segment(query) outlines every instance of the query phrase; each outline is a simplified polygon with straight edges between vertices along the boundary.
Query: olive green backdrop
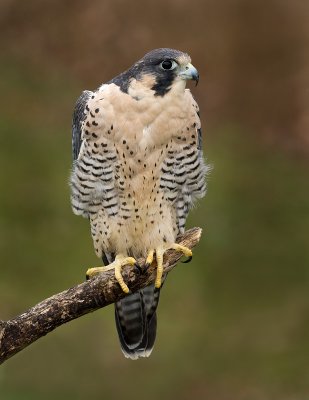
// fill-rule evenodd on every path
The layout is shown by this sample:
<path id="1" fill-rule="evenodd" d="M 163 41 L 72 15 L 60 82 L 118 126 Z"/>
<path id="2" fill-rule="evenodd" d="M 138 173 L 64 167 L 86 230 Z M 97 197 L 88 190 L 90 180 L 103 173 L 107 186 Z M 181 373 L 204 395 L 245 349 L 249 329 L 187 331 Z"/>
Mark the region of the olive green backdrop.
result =
<path id="1" fill-rule="evenodd" d="M 71 114 L 76 99 L 83 89 L 92 89 L 127 68 L 151 48 L 172 47 L 189 52 L 200 73 L 200 85 L 191 89 L 200 105 L 204 131 L 204 147 L 208 160 L 214 167 L 209 179 L 209 193 L 191 213 L 188 226 L 198 225 L 204 229 L 202 241 L 195 251 L 192 263 L 179 265 L 168 277 L 160 300 L 157 342 L 151 358 L 134 362 L 124 359 L 120 351 L 111 307 L 90 314 L 59 328 L 15 356 L 0 367 L 0 400 L 162 399 L 261 400 L 307 400 L 309 396 L 309 239 L 308 131 L 309 67 L 309 3 L 304 1 L 227 1 L 120 1 L 0 0 L 0 7 L 0 268 L 0 319 L 9 319 L 49 296 L 83 281 L 86 268 L 100 264 L 94 254 L 87 221 L 71 214 L 68 181 L 71 162 Z"/>

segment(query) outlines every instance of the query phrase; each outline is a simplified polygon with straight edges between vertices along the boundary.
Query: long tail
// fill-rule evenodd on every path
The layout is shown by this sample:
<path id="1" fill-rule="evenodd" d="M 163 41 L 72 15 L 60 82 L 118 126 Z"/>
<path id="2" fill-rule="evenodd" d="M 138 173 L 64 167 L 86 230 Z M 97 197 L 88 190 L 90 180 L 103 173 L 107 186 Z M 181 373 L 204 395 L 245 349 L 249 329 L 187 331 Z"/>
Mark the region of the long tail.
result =
<path id="1" fill-rule="evenodd" d="M 157 323 L 156 310 L 158 305 L 160 293 L 160 289 L 156 289 L 154 285 L 150 285 L 133 294 L 129 295 L 115 304 L 115 316 L 116 324 L 122 351 L 126 357 L 134 360 L 143 357 L 148 357 L 151 353 L 155 343 Z"/>

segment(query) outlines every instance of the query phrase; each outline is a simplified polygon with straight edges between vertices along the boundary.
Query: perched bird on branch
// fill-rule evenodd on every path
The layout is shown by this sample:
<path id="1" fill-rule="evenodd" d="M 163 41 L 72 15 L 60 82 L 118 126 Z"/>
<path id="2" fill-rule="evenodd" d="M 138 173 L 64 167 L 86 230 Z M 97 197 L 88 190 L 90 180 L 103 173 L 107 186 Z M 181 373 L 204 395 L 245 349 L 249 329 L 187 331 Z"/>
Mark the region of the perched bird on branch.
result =
<path id="1" fill-rule="evenodd" d="M 157 272 L 155 284 L 127 296 L 115 304 L 115 318 L 122 350 L 125 356 L 132 359 L 149 356 L 154 346 L 157 322 L 156 313 L 163 276 L 163 255 L 169 249 L 175 249 L 191 259 L 192 254 L 190 249 L 175 243 L 178 234 L 183 232 L 188 213 L 195 200 L 204 196 L 206 191 L 205 176 L 208 170 L 203 158 L 201 142 L 202 138 L 198 106 L 186 84 L 187 80 L 198 81 L 199 75 L 188 54 L 172 49 L 164 48 L 151 51 L 127 70 L 93 91 L 84 91 L 77 101 L 73 116 L 72 141 L 74 162 L 71 177 L 71 202 L 74 213 L 89 218 L 96 255 L 104 260 L 105 267 L 89 268 L 86 276 L 91 277 L 103 271 L 114 269 L 116 277 L 123 291 L 129 294 L 129 290 L 121 274 L 121 267 L 128 264 L 135 266 L 137 258 L 146 257 L 146 267 L 156 260 Z"/>

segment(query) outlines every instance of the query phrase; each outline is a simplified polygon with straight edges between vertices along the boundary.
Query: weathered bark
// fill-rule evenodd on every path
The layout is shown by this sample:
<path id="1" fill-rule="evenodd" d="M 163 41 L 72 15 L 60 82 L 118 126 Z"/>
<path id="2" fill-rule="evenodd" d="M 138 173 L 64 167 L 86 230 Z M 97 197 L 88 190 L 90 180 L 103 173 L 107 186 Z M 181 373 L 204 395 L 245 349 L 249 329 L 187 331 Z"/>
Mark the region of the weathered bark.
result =
<path id="1" fill-rule="evenodd" d="M 99 275 L 92 279 L 53 296 L 41 302 L 22 314 L 8 321 L 0 321 L 0 364 L 32 343 L 61 325 L 79 317 L 85 314 L 106 306 L 119 300 L 125 296 L 114 276 L 113 271 L 109 271 Z M 124 280 L 128 285 L 132 293 L 146 286 L 154 281 L 156 276 L 156 267 L 155 262 L 146 270 L 139 274 L 130 266 L 125 266 L 123 269 Z M 192 249 L 199 242 L 202 230 L 199 228 L 194 228 L 189 230 L 179 237 L 177 242 Z M 177 263 L 181 257 L 181 254 L 173 250 L 169 250 L 164 257 L 164 272 L 169 272 Z M 139 260 L 140 265 L 144 265 L 144 260 Z"/>

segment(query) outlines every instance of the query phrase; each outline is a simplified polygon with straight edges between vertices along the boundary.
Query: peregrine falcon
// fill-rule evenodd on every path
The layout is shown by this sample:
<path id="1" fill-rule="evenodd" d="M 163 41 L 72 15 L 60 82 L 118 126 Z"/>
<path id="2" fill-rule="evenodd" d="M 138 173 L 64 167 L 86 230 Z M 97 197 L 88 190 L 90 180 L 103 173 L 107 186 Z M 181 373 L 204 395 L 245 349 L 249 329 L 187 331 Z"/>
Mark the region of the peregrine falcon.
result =
<path id="1" fill-rule="evenodd" d="M 156 259 L 157 271 L 155 283 L 133 294 L 129 294 L 115 304 L 115 319 L 122 350 L 125 356 L 132 359 L 149 356 L 154 346 L 157 321 L 156 313 L 161 285 L 165 278 L 163 274 L 163 255 L 169 249 L 175 249 L 190 258 L 192 254 L 190 249 L 175 243 L 178 234 L 184 232 L 187 215 L 195 200 L 205 195 L 207 167 L 203 160 L 201 127 L 198 106 L 186 84 L 187 80 L 198 81 L 199 75 L 188 54 L 173 49 L 163 48 L 151 51 L 127 70 L 93 91 L 84 91 L 78 99 L 74 110 L 72 128 L 73 166 L 70 182 L 73 213 L 89 218 L 96 255 L 103 259 L 105 266 L 89 269 L 86 276 L 91 277 L 102 271 L 113 269 L 117 280 L 125 294 L 130 292 L 122 276 L 121 269 L 125 264 L 135 265 L 137 257 L 145 257 L 148 266 Z"/>

